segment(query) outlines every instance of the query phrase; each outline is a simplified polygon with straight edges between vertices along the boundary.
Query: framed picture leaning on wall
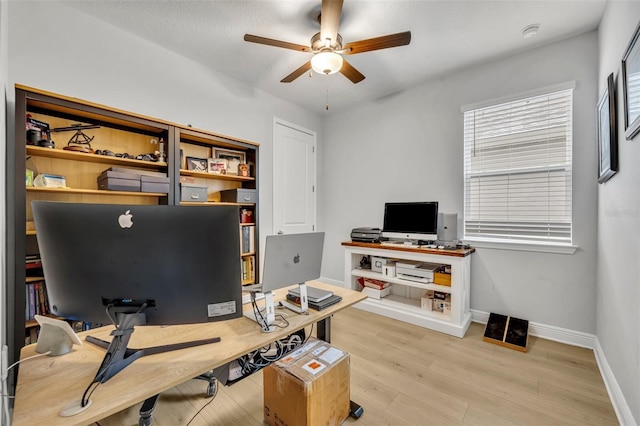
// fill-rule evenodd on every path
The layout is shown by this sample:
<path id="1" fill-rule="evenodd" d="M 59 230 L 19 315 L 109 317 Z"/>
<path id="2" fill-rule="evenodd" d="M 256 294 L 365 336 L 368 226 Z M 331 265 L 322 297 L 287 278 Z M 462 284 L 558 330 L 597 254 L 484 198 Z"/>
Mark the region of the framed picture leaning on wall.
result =
<path id="1" fill-rule="evenodd" d="M 606 88 L 597 108 L 597 116 L 598 130 L 597 134 L 598 152 L 598 182 L 603 183 L 610 179 L 617 172 L 618 168 L 617 137 L 616 127 L 615 94 L 615 90 L 614 73 L 608 75 Z"/>

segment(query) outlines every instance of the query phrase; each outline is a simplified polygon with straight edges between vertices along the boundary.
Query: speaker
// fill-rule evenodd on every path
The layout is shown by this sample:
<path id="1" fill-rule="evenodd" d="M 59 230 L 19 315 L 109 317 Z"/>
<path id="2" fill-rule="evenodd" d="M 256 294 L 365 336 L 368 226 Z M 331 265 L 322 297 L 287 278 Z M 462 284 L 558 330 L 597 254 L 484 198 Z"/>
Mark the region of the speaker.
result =
<path id="1" fill-rule="evenodd" d="M 438 241 L 449 242 L 457 240 L 457 213 L 438 213 L 438 227 L 437 231 L 438 237 Z"/>

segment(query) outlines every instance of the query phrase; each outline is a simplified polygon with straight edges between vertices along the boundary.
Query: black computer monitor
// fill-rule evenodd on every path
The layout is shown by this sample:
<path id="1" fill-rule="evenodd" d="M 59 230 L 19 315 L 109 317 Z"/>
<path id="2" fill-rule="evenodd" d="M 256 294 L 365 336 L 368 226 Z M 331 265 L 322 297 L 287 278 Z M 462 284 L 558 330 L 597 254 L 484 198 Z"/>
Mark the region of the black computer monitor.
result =
<path id="1" fill-rule="evenodd" d="M 178 206 L 85 204 L 33 201 L 32 208 L 51 312 L 67 319 L 103 323 L 112 323 L 116 326 L 111 343 L 88 337 L 90 342 L 103 346 L 108 350 L 93 382 L 105 382 L 141 356 L 220 341 L 214 337 L 196 342 L 130 350 L 127 345 L 134 327 L 142 324 L 161 325 L 196 323 L 225 320 L 242 316 L 241 268 L 239 234 L 239 214 L 236 206 Z M 88 403 L 86 395 L 82 399 L 83 408 Z"/>
<path id="2" fill-rule="evenodd" d="M 137 311 L 145 302 L 146 324 L 174 324 L 197 323 L 235 318 L 242 316 L 241 269 L 239 238 L 239 212 L 235 206 L 210 206 L 117 205 L 65 203 L 33 201 L 32 208 L 51 312 L 66 319 L 98 323 L 111 323 L 105 309 L 110 305 L 113 313 Z"/>
<path id="3" fill-rule="evenodd" d="M 382 233 L 383 237 L 402 240 L 407 242 L 424 240 L 425 241 L 437 240 L 437 236 L 438 202 L 386 202 L 385 206 Z"/>

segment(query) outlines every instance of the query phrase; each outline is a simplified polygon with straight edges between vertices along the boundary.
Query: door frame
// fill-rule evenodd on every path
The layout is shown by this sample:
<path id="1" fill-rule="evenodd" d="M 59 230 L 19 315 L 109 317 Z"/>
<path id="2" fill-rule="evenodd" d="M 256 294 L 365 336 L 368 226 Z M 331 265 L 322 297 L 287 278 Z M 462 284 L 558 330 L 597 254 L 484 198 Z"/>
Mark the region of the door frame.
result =
<path id="1" fill-rule="evenodd" d="M 314 154 L 313 159 L 314 175 L 313 179 L 314 183 L 313 185 L 314 189 L 311 195 L 313 199 L 313 204 L 312 219 L 314 231 L 317 231 L 317 187 L 318 177 L 317 144 L 317 132 L 274 116 L 273 123 L 273 148 L 272 169 L 273 173 L 272 178 L 273 191 L 275 192 L 276 188 L 275 177 L 275 164 L 276 158 L 275 154 L 276 136 L 276 130 L 278 125 L 291 128 L 292 129 L 310 135 L 313 139 Z M 273 199 L 272 214 L 272 228 L 273 232 L 277 232 L 278 224 L 275 223 L 276 215 L 276 201 L 274 195 Z"/>

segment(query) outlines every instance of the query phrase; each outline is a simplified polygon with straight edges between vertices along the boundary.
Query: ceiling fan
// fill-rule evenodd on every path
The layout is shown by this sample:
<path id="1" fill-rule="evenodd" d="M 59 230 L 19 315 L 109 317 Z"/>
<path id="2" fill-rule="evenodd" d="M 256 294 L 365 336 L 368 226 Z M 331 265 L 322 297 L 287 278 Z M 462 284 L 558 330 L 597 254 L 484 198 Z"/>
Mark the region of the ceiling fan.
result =
<path id="1" fill-rule="evenodd" d="M 249 34 L 245 34 L 244 40 L 250 42 L 284 48 L 304 52 L 313 53 L 313 57 L 303 65 L 281 80 L 282 83 L 289 83 L 311 69 L 319 73 L 328 75 L 337 72 L 341 73 L 354 83 L 361 81 L 366 77 L 344 59 L 342 55 L 349 55 L 406 45 L 410 43 L 411 35 L 409 31 L 343 44 L 343 40 L 338 31 L 342 9 L 343 0 L 322 0 L 321 11 L 319 19 L 320 23 L 320 32 L 311 37 L 310 46 L 292 43 Z"/>

